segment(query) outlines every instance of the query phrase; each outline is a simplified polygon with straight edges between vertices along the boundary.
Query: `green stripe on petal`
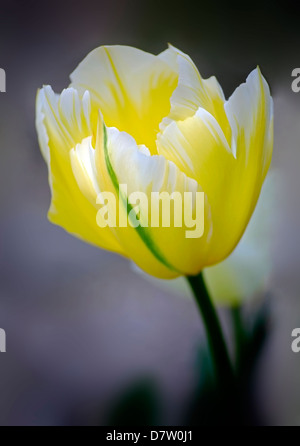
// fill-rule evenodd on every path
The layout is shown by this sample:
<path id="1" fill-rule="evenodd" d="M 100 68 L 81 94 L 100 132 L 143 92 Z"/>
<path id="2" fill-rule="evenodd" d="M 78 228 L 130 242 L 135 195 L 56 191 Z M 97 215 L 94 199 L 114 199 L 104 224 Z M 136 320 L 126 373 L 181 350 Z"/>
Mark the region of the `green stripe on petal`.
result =
<path id="1" fill-rule="evenodd" d="M 132 210 L 135 212 L 133 207 L 128 201 L 126 196 L 120 192 L 119 182 L 110 160 L 108 151 L 107 146 L 107 132 L 105 124 L 103 122 L 103 131 L 104 153 L 105 161 L 107 170 L 114 187 L 117 193 L 121 199 L 123 204 L 126 209 L 127 215 L 129 219 L 130 217 L 129 215 Z M 183 274 L 175 268 L 165 257 L 159 248 L 154 242 L 143 226 L 138 226 L 134 228 L 141 239 L 148 249 L 158 261 L 159 261 L 166 267 L 174 271 Z"/>

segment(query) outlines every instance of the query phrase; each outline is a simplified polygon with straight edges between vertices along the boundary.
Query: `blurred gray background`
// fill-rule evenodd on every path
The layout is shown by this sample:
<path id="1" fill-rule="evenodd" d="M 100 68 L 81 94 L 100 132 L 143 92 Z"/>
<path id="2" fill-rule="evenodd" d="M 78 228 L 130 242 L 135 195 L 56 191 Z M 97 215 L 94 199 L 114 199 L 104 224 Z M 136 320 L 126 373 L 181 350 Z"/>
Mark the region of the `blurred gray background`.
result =
<path id="1" fill-rule="evenodd" d="M 277 204 L 279 210 L 273 246 L 274 265 L 269 295 L 272 319 L 271 329 L 256 372 L 255 401 L 266 424 L 300 424 L 300 356 L 291 352 L 291 330 L 300 326 L 299 265 L 300 189 L 300 96 L 291 91 L 291 69 L 300 66 L 299 3 L 288 1 L 251 1 L 251 7 L 241 7 L 241 1 L 225 7 L 222 2 L 207 7 L 207 2 L 191 0 L 187 3 L 123 0 L 73 2 L 69 0 L 58 2 L 0 0 L 0 66 L 7 71 L 7 92 L 0 95 L 0 325 L 7 332 L 7 353 L 0 355 L 0 425 L 51 425 L 104 423 L 115 400 L 134 381 L 144 377 L 155 381 L 161 394 L 164 423 L 177 424 L 196 386 L 195 353 L 204 333 L 194 301 L 167 294 L 135 274 L 126 260 L 84 244 L 48 222 L 46 216 L 50 200 L 46 167 L 39 151 L 34 125 L 35 91 L 44 84 L 51 84 L 57 93 L 69 83 L 68 75 L 91 49 L 103 44 L 129 44 L 154 53 L 162 51 L 169 42 L 191 55 L 205 78 L 215 73 L 227 97 L 258 63 L 271 86 L 275 104 L 275 141 L 273 167 L 280 171 L 281 184 Z"/>

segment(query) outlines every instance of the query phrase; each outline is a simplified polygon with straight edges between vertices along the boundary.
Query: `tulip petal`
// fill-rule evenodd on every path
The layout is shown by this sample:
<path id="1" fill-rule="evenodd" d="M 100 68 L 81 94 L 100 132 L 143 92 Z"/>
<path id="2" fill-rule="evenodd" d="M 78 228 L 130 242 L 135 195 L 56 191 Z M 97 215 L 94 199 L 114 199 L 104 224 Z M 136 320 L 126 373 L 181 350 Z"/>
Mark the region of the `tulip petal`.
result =
<path id="1" fill-rule="evenodd" d="M 210 257 L 207 265 L 212 265 L 224 259 L 233 250 L 240 239 L 246 227 L 254 209 L 267 171 L 271 160 L 273 141 L 273 116 L 272 101 L 267 84 L 258 70 L 254 70 L 250 75 L 245 84 L 240 86 L 225 105 L 226 112 L 232 128 L 232 140 L 230 149 L 219 125 L 210 114 L 199 109 L 192 118 L 177 122 L 173 121 L 158 137 L 158 152 L 174 162 L 181 169 L 200 183 L 208 198 L 211 209 L 214 228 L 210 248 Z"/>
<path id="2" fill-rule="evenodd" d="M 97 197 L 101 191 L 98 184 L 97 175 L 95 165 L 95 150 L 92 145 L 92 137 L 88 137 L 83 140 L 81 144 L 77 144 L 75 148 L 71 149 L 70 154 L 72 169 L 76 180 L 79 187 L 81 191 L 94 207 L 96 206 Z"/>
<path id="3" fill-rule="evenodd" d="M 229 123 L 225 113 L 224 107 L 225 99 L 222 89 L 217 80 L 214 76 L 207 79 L 203 79 L 194 63 L 188 55 L 170 45 L 169 48 L 158 56 L 171 66 L 174 70 L 178 71 L 178 84 L 171 97 L 171 110 L 169 115 L 161 122 L 160 129 L 162 130 L 173 120 L 178 121 L 194 115 L 200 107 L 209 112 L 218 122 L 227 140 L 230 141 L 231 133 Z"/>
<path id="4" fill-rule="evenodd" d="M 257 293 L 264 291 L 269 281 L 272 267 L 272 241 L 274 238 L 274 223 L 276 220 L 276 212 L 275 199 L 278 188 L 278 172 L 270 172 L 267 176 L 260 195 L 256 208 L 244 234 L 239 243 L 231 255 L 222 262 L 217 265 L 204 269 L 204 275 L 206 283 L 210 293 L 216 302 L 220 304 L 231 305 L 240 303 L 252 297 Z"/>
<path id="5" fill-rule="evenodd" d="M 96 209 L 82 193 L 75 178 L 71 165 L 70 152 L 72 148 L 81 143 L 83 139 L 93 134 L 93 115 L 90 104 L 88 92 L 80 99 L 75 89 L 65 89 L 61 96 L 55 94 L 50 87 L 46 87 L 39 91 L 37 98 L 37 119 L 36 124 L 42 151 L 48 164 L 49 174 L 49 181 L 52 193 L 52 199 L 48 217 L 51 222 L 61 226 L 67 231 L 88 242 L 103 248 L 122 253 L 120 246 L 108 229 L 100 229 L 96 222 Z"/>
<path id="6" fill-rule="evenodd" d="M 211 234 L 211 224 L 210 213 L 207 205 L 205 205 L 204 216 L 205 220 L 203 236 L 198 238 L 186 238 L 186 226 L 176 227 L 173 223 L 174 211 L 170 208 L 170 227 L 152 227 L 150 223 L 154 207 L 150 207 L 152 192 L 167 192 L 171 194 L 178 191 L 183 197 L 184 192 L 191 192 L 194 198 L 196 192 L 201 190 L 197 182 L 184 174 L 171 162 L 160 156 L 151 156 L 145 147 L 138 147 L 133 138 L 125 132 L 120 132 L 114 128 L 106 128 L 104 124 L 100 122 L 96 144 L 96 154 L 95 161 L 101 190 L 110 191 L 115 194 L 118 204 L 118 222 L 120 218 L 127 220 L 127 227 L 117 227 L 115 233 L 121 245 L 130 258 L 142 269 L 148 273 L 160 278 L 170 278 L 182 275 L 199 272 L 204 265 L 208 243 L 207 242 Z M 131 193 L 143 192 L 147 199 L 147 203 L 140 201 L 136 214 L 142 224 L 132 228 L 128 223 L 134 207 L 129 202 Z M 122 195 L 119 201 L 121 185 L 126 185 L 127 191 L 127 196 Z M 147 220 L 148 225 L 142 225 Z"/>
<path id="7" fill-rule="evenodd" d="M 231 233 L 234 237 L 228 237 L 234 249 L 244 231 L 255 208 L 267 172 L 271 162 L 273 146 L 273 103 L 268 85 L 258 69 L 255 69 L 248 77 L 245 83 L 239 86 L 225 105 L 225 109 L 232 128 L 232 150 L 236 157 L 236 167 L 231 179 L 232 188 L 230 201 L 233 225 Z"/>
<path id="8" fill-rule="evenodd" d="M 125 131 L 133 136 L 138 144 L 145 144 L 152 153 L 156 153 L 155 139 L 159 129 L 159 123 L 170 112 L 170 97 L 177 84 L 178 77 L 176 72 L 166 63 L 158 57 L 134 48 L 125 46 L 103 46 L 94 50 L 85 58 L 71 75 L 72 86 L 82 93 L 86 90 L 90 92 L 92 100 L 101 111 L 107 126 L 116 127 L 121 131 Z"/>
<path id="9" fill-rule="evenodd" d="M 218 257 L 223 255 L 222 247 L 228 238 L 229 225 L 231 221 L 230 208 L 230 199 L 225 195 L 231 193 L 231 183 L 227 178 L 234 170 L 236 161 L 219 125 L 213 116 L 205 110 L 200 108 L 194 115 L 194 116 L 178 122 L 172 121 L 158 137 L 158 152 L 162 155 L 176 164 L 185 173 L 200 183 L 207 196 L 211 208 L 213 223 L 214 221 L 212 238 L 210 242 L 210 260 L 214 263 L 223 259 Z"/>
<path id="10" fill-rule="evenodd" d="M 261 167 L 259 173 L 264 179 L 270 164 L 272 155 L 273 143 L 273 102 L 268 85 L 261 73 L 259 67 L 250 73 L 245 83 L 240 85 L 225 104 L 225 110 L 232 129 L 232 140 L 231 145 L 234 153 L 239 162 L 247 165 L 259 163 Z"/>

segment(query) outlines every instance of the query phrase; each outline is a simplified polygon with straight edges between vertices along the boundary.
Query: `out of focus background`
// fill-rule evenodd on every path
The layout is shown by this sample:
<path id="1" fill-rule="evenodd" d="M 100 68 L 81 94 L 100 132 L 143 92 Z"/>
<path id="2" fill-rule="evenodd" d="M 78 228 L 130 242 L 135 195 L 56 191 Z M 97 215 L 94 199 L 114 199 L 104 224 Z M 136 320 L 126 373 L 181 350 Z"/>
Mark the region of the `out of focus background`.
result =
<path id="1" fill-rule="evenodd" d="M 204 331 L 193 300 L 164 291 L 135 273 L 125 259 L 84 244 L 48 222 L 46 216 L 50 201 L 46 166 L 40 154 L 34 125 L 36 89 L 49 83 L 57 93 L 69 84 L 68 76 L 89 51 L 103 44 L 127 44 L 155 53 L 164 50 L 168 42 L 188 53 L 196 63 L 204 78 L 215 74 L 228 97 L 258 64 L 271 87 L 275 105 L 275 142 L 272 168 L 279 172 L 280 185 L 276 199 L 277 216 L 272 229 L 274 236 L 272 247 L 273 268 L 266 297 L 269 309 L 268 333 L 255 369 L 251 397 L 257 423 L 272 425 L 300 424 L 300 356 L 291 351 L 291 331 L 300 325 L 300 196 L 300 95 L 291 90 L 291 71 L 300 65 L 300 2 L 288 0 L 259 1 L 223 3 L 191 0 L 187 2 L 144 0 L 94 0 L 57 2 L 0 0 L 0 67 L 6 70 L 7 92 L 0 95 L 0 325 L 7 333 L 7 353 L 0 355 L 0 425 L 84 425 L 108 423 L 118 404 L 133 389 L 137 401 L 148 399 L 159 424 L 182 424 L 198 384 L 197 351 L 204 341 Z M 221 313 L 226 325 L 227 312 L 222 309 Z"/>

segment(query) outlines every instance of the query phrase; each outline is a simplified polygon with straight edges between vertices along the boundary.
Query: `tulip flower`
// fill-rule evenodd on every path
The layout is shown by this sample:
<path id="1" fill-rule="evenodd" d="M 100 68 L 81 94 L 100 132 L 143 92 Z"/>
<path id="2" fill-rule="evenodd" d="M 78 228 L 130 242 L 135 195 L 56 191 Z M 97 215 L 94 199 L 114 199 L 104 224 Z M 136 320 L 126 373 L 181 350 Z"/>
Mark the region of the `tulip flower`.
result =
<path id="1" fill-rule="evenodd" d="M 230 375 L 230 366 L 219 323 L 205 287 L 202 276 L 196 276 L 205 268 L 216 264 L 227 258 L 237 245 L 243 234 L 254 210 L 271 161 L 273 144 L 273 105 L 268 85 L 258 68 L 251 72 L 246 81 L 226 101 L 221 87 L 214 76 L 204 80 L 189 56 L 171 46 L 157 56 L 127 46 L 103 46 L 91 52 L 72 73 L 70 86 L 59 95 L 54 93 L 49 85 L 38 91 L 36 106 L 36 124 L 40 147 L 48 166 L 52 200 L 48 215 L 50 220 L 85 241 L 127 257 L 148 274 L 165 280 L 187 275 L 203 315 L 218 369 L 225 375 Z M 167 209 L 170 224 L 152 226 L 146 223 L 158 216 L 162 193 L 189 198 L 191 215 L 195 215 L 194 224 L 201 223 L 196 237 L 186 232 L 190 227 L 185 218 L 181 226 L 174 222 L 183 207 Z M 127 197 L 141 192 L 146 199 L 133 202 Z M 113 198 L 104 210 L 104 193 Z M 203 212 L 198 216 L 198 205 L 203 207 Z"/>
<path id="2" fill-rule="evenodd" d="M 57 96 L 48 85 L 38 92 L 36 120 L 40 146 L 48 165 L 52 199 L 49 214 L 49 219 L 85 241 L 128 257 L 146 272 L 160 278 L 169 278 L 198 274 L 203 268 L 220 262 L 232 252 L 243 234 L 254 209 L 271 160 L 273 140 L 273 119 L 272 102 L 268 86 L 257 67 L 226 102 L 220 86 L 215 78 L 203 79 L 189 57 L 171 46 L 157 57 L 130 47 L 112 46 L 99 48 L 90 53 L 72 74 L 70 87 Z M 96 220 L 99 204 L 96 199 L 100 191 L 113 192 L 119 204 L 119 184 L 125 184 L 130 192 L 144 192 L 150 197 L 151 192 L 190 192 L 203 191 L 205 195 L 204 232 L 200 238 L 186 238 L 186 227 L 115 227 L 99 227 Z M 139 213 L 141 220 L 146 212 L 140 205 Z M 124 213 L 128 211 L 127 203 L 123 203 Z"/>

